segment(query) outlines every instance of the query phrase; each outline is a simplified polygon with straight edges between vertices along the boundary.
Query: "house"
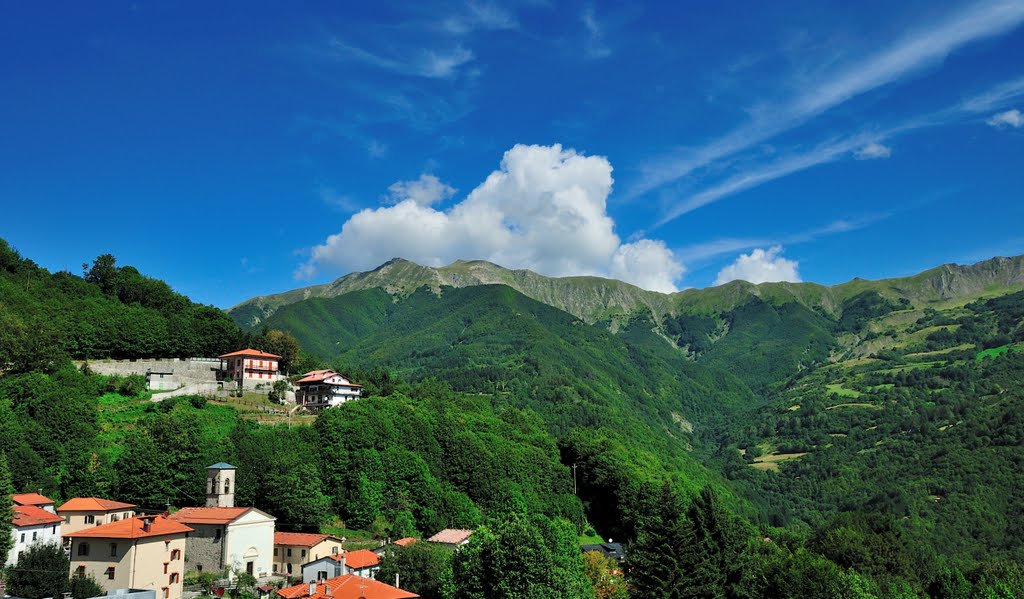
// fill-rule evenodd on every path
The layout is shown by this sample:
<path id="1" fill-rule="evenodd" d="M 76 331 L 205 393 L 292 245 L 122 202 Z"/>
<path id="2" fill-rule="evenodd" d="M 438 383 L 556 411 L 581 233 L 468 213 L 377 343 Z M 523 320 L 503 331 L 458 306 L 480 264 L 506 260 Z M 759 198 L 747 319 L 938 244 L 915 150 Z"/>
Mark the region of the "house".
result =
<path id="1" fill-rule="evenodd" d="M 38 493 L 23 493 L 11 495 L 12 503 L 17 506 L 33 506 L 47 511 L 51 513 L 55 513 L 55 501 Z"/>
<path id="2" fill-rule="evenodd" d="M 133 517 L 137 506 L 133 504 L 93 497 L 71 498 L 56 509 L 56 513 L 63 518 L 62 533 L 66 538 L 72 533 L 89 528 Z"/>
<path id="3" fill-rule="evenodd" d="M 372 551 L 362 549 L 334 554 L 314 560 L 301 566 L 303 582 L 307 583 L 325 580 L 345 575 L 352 575 L 365 578 L 373 578 L 379 570 L 380 556 Z"/>
<path id="4" fill-rule="evenodd" d="M 47 499 L 50 510 L 34 505 L 24 505 L 17 503 L 13 506 L 12 535 L 15 543 L 6 557 L 5 555 L 5 565 L 12 565 L 17 562 L 22 552 L 32 545 L 38 543 L 61 543 L 61 528 L 62 518 L 51 511 L 53 502 Z"/>
<path id="5" fill-rule="evenodd" d="M 224 462 L 208 466 L 207 479 L 207 498 L 205 507 L 185 507 L 170 515 L 170 519 L 188 526 L 195 530 L 188 536 L 187 545 L 190 569 L 200 572 L 227 572 L 229 578 L 234 578 L 235 572 L 243 571 L 257 577 L 269 576 L 272 572 L 272 555 L 274 542 L 275 518 L 255 508 L 249 507 L 234 507 L 234 491 L 235 467 Z"/>
<path id="6" fill-rule="evenodd" d="M 222 362 L 222 371 L 238 384 L 238 388 L 251 388 L 259 384 L 264 384 L 268 387 L 281 378 L 279 371 L 279 363 L 281 356 L 254 349 L 248 348 L 219 356 L 218 357 Z"/>
<path id="7" fill-rule="evenodd" d="M 275 532 L 274 538 L 273 561 L 273 572 L 290 576 L 301 574 L 302 564 L 327 556 L 339 554 L 343 549 L 341 539 L 330 535 L 322 534 Z"/>
<path id="8" fill-rule="evenodd" d="M 618 543 L 609 542 L 598 544 L 589 544 L 581 546 L 581 551 L 584 553 L 591 551 L 595 551 L 606 557 L 613 559 L 621 564 L 625 561 L 625 550 L 622 544 Z"/>
<path id="9" fill-rule="evenodd" d="M 417 599 L 419 595 L 386 584 L 372 579 L 349 575 L 344 575 L 317 582 L 312 582 L 281 589 L 276 592 L 276 599 Z"/>
<path id="10" fill-rule="evenodd" d="M 465 529 L 444 529 L 426 540 L 429 542 L 434 543 L 450 549 L 455 549 L 468 543 L 473 531 Z"/>
<path id="11" fill-rule="evenodd" d="M 312 410 L 320 410 L 339 405 L 344 402 L 360 398 L 363 387 L 350 381 L 338 373 L 331 370 L 316 370 L 308 373 L 296 382 L 298 389 L 296 393 L 296 403 Z"/>
<path id="12" fill-rule="evenodd" d="M 192 531 L 190 527 L 160 515 L 138 516 L 80 530 L 70 534 L 70 567 L 72 575 L 83 576 L 92 575 L 107 592 L 121 589 L 154 589 L 158 599 L 181 599 L 185 564 L 186 538 Z"/>
<path id="13" fill-rule="evenodd" d="M 372 550 L 377 554 L 383 556 L 392 546 L 407 547 L 417 542 L 417 539 L 410 537 L 406 537 L 383 545 L 379 548 Z"/>

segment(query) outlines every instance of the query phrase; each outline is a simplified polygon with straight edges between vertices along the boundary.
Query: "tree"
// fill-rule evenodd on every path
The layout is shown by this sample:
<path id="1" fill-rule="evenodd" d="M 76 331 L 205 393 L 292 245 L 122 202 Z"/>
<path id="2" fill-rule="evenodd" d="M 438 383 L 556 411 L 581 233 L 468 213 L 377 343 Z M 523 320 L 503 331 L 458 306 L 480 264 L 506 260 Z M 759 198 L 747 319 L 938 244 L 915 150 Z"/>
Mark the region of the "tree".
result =
<path id="1" fill-rule="evenodd" d="M 380 570 L 375 578 L 389 584 L 393 584 L 398 576 L 400 588 L 418 594 L 424 599 L 441 599 L 443 592 L 442 588 L 444 581 L 451 578 L 451 564 L 452 552 L 442 547 L 423 542 L 418 542 L 406 547 L 394 546 L 388 549 L 381 560 Z"/>
<path id="2" fill-rule="evenodd" d="M 90 574 L 86 576 L 71 576 L 68 589 L 74 599 L 87 599 L 93 597 L 99 597 L 106 594 L 106 590 L 98 583 L 93 575 Z"/>
<path id="3" fill-rule="evenodd" d="M 586 575 L 594 589 L 595 599 L 629 599 L 628 585 L 618 564 L 614 559 L 608 557 L 597 551 L 589 551 L 583 554 L 584 568 Z"/>
<path id="4" fill-rule="evenodd" d="M 281 379 L 274 382 L 274 383 L 268 397 L 269 401 L 276 403 L 283 403 L 285 399 L 285 395 L 290 386 L 287 380 Z"/>
<path id="5" fill-rule="evenodd" d="M 299 344 L 295 337 L 291 334 L 287 332 L 279 330 L 264 330 L 260 336 L 255 340 L 256 349 L 275 354 L 281 356 L 279 363 L 280 370 L 289 374 L 299 352 Z"/>
<path id="6" fill-rule="evenodd" d="M 98 286 L 103 292 L 108 294 L 113 291 L 119 268 L 116 265 L 116 258 L 111 254 L 102 254 L 95 259 L 91 267 L 87 264 L 83 264 L 83 276 L 85 280 Z"/>
<path id="7" fill-rule="evenodd" d="M 19 557 L 15 565 L 8 569 L 8 584 L 7 591 L 10 595 L 30 599 L 42 599 L 48 597 L 59 597 L 69 588 L 69 561 L 60 545 L 56 543 L 38 543 L 29 546 Z"/>
<path id="8" fill-rule="evenodd" d="M 493 521 L 490 526 L 482 527 L 475 532 L 468 544 L 453 556 L 453 579 L 456 597 L 470 599 L 501 599 L 555 597 L 569 599 L 593 597 L 593 590 L 584 572 L 583 563 L 573 525 L 565 520 L 552 520 L 540 515 L 523 515 L 513 514 L 506 519 Z"/>
<path id="9" fill-rule="evenodd" d="M 0 557 L 6 558 L 14 545 L 14 539 L 12 535 L 13 519 L 12 495 L 14 491 L 6 455 L 0 451 Z"/>

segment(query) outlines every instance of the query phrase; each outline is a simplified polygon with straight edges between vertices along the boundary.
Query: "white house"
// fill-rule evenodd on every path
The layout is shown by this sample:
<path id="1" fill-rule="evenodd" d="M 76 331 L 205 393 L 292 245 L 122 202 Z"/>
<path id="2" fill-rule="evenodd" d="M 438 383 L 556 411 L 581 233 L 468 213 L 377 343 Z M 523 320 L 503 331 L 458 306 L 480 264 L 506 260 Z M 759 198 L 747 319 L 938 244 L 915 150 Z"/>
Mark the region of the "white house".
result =
<path id="1" fill-rule="evenodd" d="M 13 547 L 6 557 L 5 564 L 12 565 L 16 563 L 21 553 L 35 543 L 61 543 L 61 525 L 63 518 L 50 511 L 34 505 L 13 505 L 14 512 L 12 533 L 15 543 Z"/>
<path id="2" fill-rule="evenodd" d="M 187 540 L 187 551 L 190 569 L 199 572 L 228 572 L 233 579 L 235 572 L 246 572 L 257 577 L 268 576 L 272 574 L 275 527 L 276 518 L 253 507 L 234 507 L 234 475 L 235 467 L 222 462 L 208 467 L 207 507 L 185 507 L 170 515 L 170 519 L 187 525 L 193 529 Z"/>
<path id="3" fill-rule="evenodd" d="M 296 393 L 296 404 L 315 410 L 321 410 L 339 405 L 344 402 L 360 398 L 363 387 L 350 381 L 338 373 L 330 370 L 316 370 L 308 373 L 296 382 L 298 389 Z"/>
<path id="4" fill-rule="evenodd" d="M 302 575 L 304 583 L 322 581 L 350 574 L 356 576 L 364 578 L 374 578 L 379 569 L 380 557 L 372 551 L 363 549 L 326 556 L 302 565 Z"/>

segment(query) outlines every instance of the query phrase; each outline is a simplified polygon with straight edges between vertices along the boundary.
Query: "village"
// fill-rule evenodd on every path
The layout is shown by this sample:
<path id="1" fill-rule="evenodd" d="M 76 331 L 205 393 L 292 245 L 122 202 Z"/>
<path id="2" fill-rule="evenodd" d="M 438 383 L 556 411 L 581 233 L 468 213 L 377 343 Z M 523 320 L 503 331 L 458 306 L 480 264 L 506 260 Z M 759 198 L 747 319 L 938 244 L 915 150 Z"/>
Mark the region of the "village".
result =
<path id="1" fill-rule="evenodd" d="M 235 506 L 237 467 L 221 461 L 207 467 L 205 505 L 153 511 L 128 502 L 98 497 L 73 497 L 60 504 L 40 493 L 12 494 L 14 544 L 4 563 L 15 566 L 23 553 L 35 545 L 58 544 L 70 562 L 68 576 L 92 579 L 111 596 L 139 599 L 178 599 L 238 593 L 242 588 L 260 599 L 406 599 L 420 596 L 401 588 L 400 572 L 391 580 L 377 580 L 382 557 L 393 549 L 423 542 L 455 552 L 468 543 L 474 531 L 466 529 L 443 529 L 426 539 L 406 538 L 355 542 L 332 534 L 278 530 L 277 517 L 255 507 Z M 106 361 L 88 363 L 95 371 L 112 375 L 144 374 L 154 402 L 179 394 L 278 393 L 284 410 L 316 413 L 360 398 L 364 388 L 332 370 L 315 370 L 293 378 L 290 384 L 278 367 L 282 356 L 249 348 L 210 358 Z M 622 564 L 625 556 L 620 543 L 584 545 L 582 551 L 595 551 Z"/>

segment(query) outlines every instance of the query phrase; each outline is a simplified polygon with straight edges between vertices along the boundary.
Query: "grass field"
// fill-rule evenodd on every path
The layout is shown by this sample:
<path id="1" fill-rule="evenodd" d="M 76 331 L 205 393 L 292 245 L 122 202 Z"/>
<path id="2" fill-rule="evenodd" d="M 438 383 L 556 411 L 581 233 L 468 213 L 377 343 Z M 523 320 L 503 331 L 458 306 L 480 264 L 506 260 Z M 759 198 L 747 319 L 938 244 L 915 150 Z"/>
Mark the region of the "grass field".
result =
<path id="1" fill-rule="evenodd" d="M 752 466 L 757 469 L 765 471 L 769 471 L 778 472 L 780 468 L 780 464 L 784 462 L 801 458 L 809 453 L 807 452 L 799 453 L 778 453 L 765 455 L 755 458 Z"/>
<path id="2" fill-rule="evenodd" d="M 1024 344 L 1011 344 L 979 351 L 975 358 L 979 361 L 990 357 L 994 358 L 1010 351 L 1018 351 L 1024 348 Z"/>
<path id="3" fill-rule="evenodd" d="M 835 383 L 826 385 L 826 389 L 828 393 L 835 394 L 840 397 L 847 398 L 859 398 L 862 394 L 858 391 L 846 388 L 842 386 L 842 383 Z"/>
<path id="4" fill-rule="evenodd" d="M 841 408 L 858 408 L 877 409 L 881 409 L 881 406 L 875 404 L 867 403 L 844 403 L 830 406 L 825 409 L 830 410 Z"/>

